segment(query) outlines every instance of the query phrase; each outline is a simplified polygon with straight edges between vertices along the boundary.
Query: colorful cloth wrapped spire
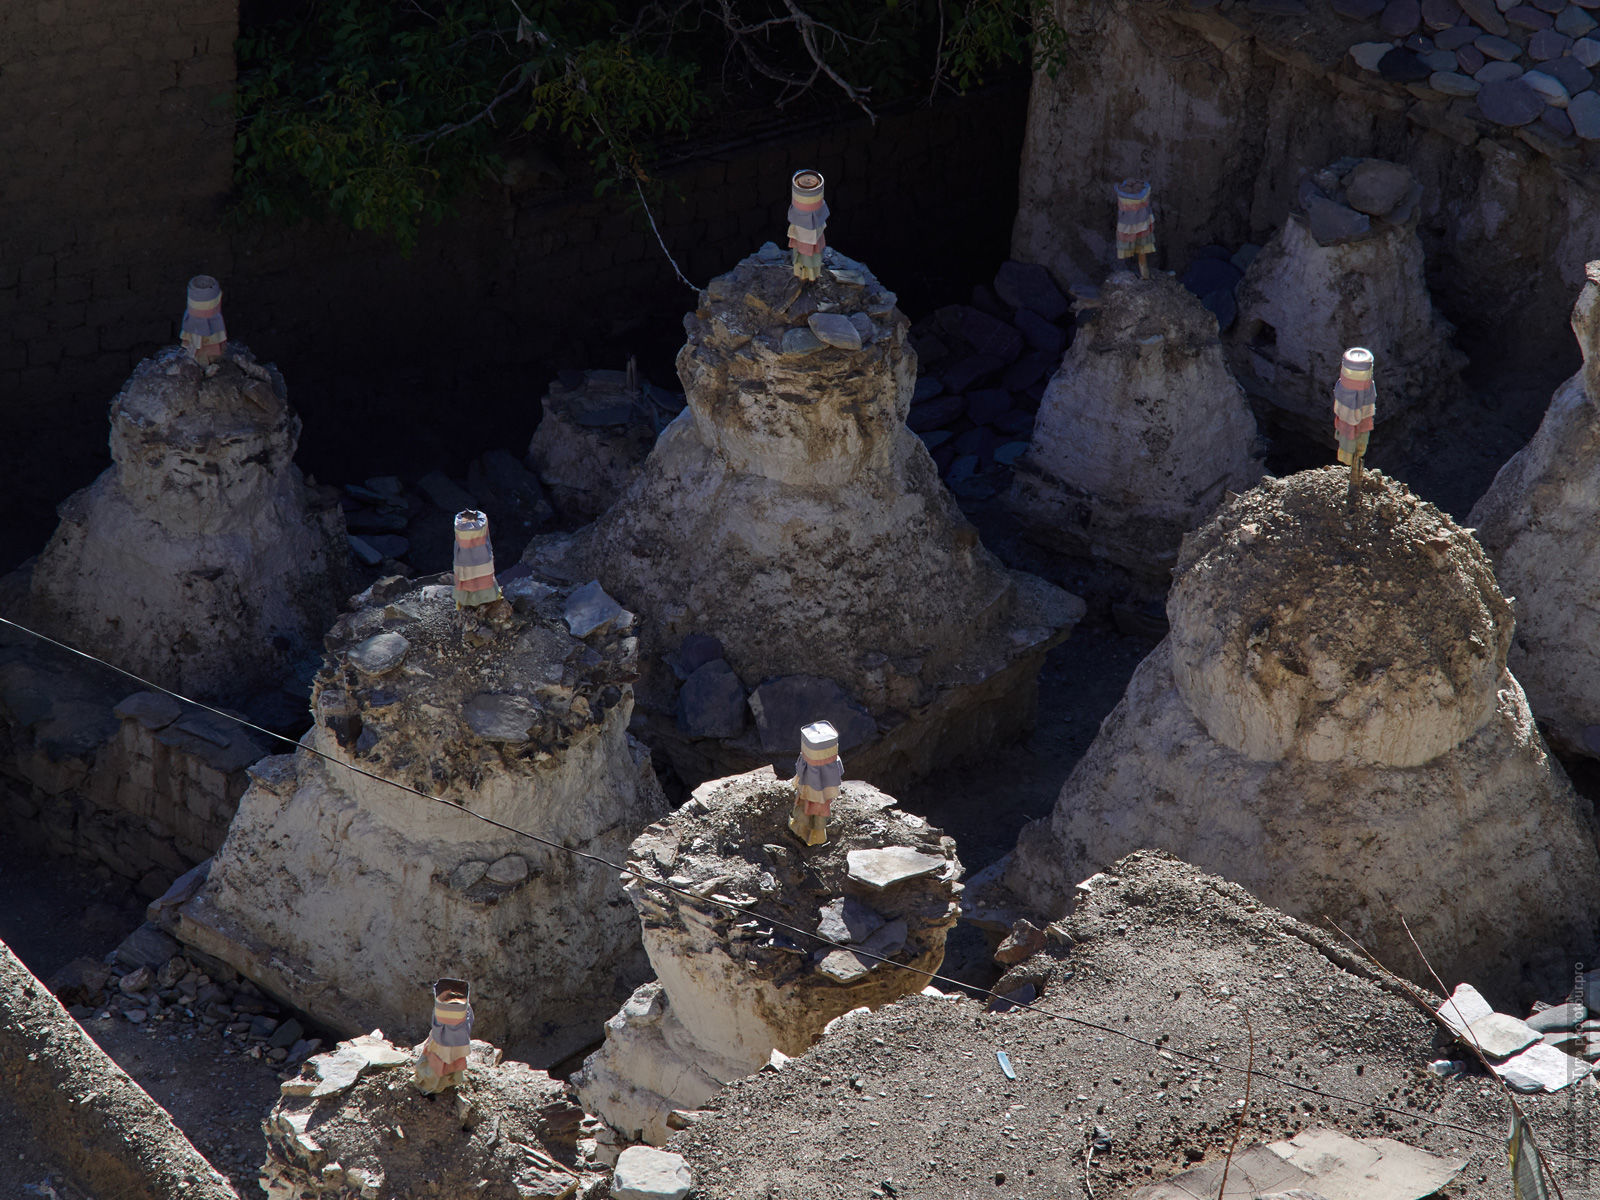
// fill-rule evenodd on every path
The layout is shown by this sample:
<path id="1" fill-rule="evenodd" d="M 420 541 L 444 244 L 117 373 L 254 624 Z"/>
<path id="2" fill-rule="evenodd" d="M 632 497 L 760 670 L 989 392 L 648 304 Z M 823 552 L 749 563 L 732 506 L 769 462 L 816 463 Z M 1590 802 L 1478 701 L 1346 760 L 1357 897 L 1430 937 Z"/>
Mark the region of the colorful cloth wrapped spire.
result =
<path id="1" fill-rule="evenodd" d="M 489 604 L 501 598 L 501 591 L 494 573 L 493 553 L 489 536 L 487 515 L 477 510 L 464 510 L 456 515 L 454 523 L 455 541 L 453 557 L 454 597 L 457 608 Z"/>
<path id="2" fill-rule="evenodd" d="M 187 306 L 181 325 L 180 343 L 197 363 L 206 364 L 223 357 L 227 338 L 224 321 L 220 310 L 222 290 L 218 281 L 209 275 L 197 275 L 189 281 L 187 289 Z"/>
<path id="3" fill-rule="evenodd" d="M 1151 190 L 1149 182 L 1130 178 L 1124 180 L 1115 186 L 1118 208 L 1117 235 L 1117 252 L 1119 260 L 1137 257 L 1141 276 L 1148 278 L 1147 255 L 1154 253 L 1155 245 L 1150 198 Z"/>
<path id="4" fill-rule="evenodd" d="M 830 210 L 823 199 L 824 181 L 820 172 L 808 169 L 796 172 L 791 179 L 791 205 L 788 211 L 788 231 L 789 245 L 793 250 L 793 274 L 803 280 L 815 280 L 820 277 L 822 252 L 825 246 L 824 231 Z"/>
<path id="5" fill-rule="evenodd" d="M 818 721 L 801 729 L 802 749 L 795 765 L 796 798 L 789 824 L 791 830 L 807 845 L 819 845 L 827 842 L 826 823 L 833 802 L 838 796 L 843 777 L 843 765 L 838 753 L 838 733 L 828 721 Z"/>
<path id="6" fill-rule="evenodd" d="M 414 1071 L 413 1082 L 422 1092 L 434 1094 L 456 1086 L 464 1079 L 470 1045 L 473 1014 L 470 1003 L 470 982 L 442 977 L 434 985 L 434 1003 L 430 1033 Z"/>
<path id="7" fill-rule="evenodd" d="M 1339 445 L 1338 456 L 1340 462 L 1354 466 L 1366 452 L 1374 422 L 1376 394 L 1373 379 L 1374 357 L 1368 349 L 1352 348 L 1345 351 L 1341 364 L 1340 379 L 1334 390 L 1335 430 Z"/>

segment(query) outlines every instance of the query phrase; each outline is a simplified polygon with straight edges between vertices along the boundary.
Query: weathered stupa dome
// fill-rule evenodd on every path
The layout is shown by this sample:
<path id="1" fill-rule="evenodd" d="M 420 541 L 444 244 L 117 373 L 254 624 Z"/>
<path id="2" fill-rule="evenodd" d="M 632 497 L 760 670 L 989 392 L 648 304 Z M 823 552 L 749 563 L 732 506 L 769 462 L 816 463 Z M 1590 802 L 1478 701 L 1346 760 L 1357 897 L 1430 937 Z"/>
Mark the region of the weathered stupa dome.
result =
<path id="1" fill-rule="evenodd" d="M 1583 354 L 1584 367 L 1557 390 L 1532 441 L 1503 466 L 1468 518 L 1493 559 L 1499 579 L 1514 597 L 1519 626 L 1510 650 L 1510 662 L 1526 690 L 1534 712 L 1553 742 L 1564 750 L 1600 757 L 1600 261 L 1587 265 L 1588 279 L 1572 312 L 1572 326 Z"/>
<path id="2" fill-rule="evenodd" d="M 1125 694 L 1064 786 L 1051 818 L 1028 825 L 1004 874 L 1006 887 L 1022 902 L 1057 914 L 1066 910 L 1076 883 L 1136 848 L 1161 848 L 1244 885 L 1266 902 L 1309 920 L 1334 919 L 1394 969 L 1425 979 L 1399 918 L 1402 913 L 1440 974 L 1518 990 L 1523 970 L 1539 974 L 1592 946 L 1600 903 L 1600 866 L 1593 831 L 1564 775 L 1541 743 L 1520 687 L 1505 666 L 1513 619 L 1480 547 L 1441 512 L 1375 471 L 1366 473 L 1356 507 L 1347 507 L 1348 472 L 1336 467 L 1269 481 L 1232 501 L 1185 542 L 1168 607 L 1172 634 L 1139 666 Z"/>
<path id="3" fill-rule="evenodd" d="M 1262 465 L 1250 456 L 1257 428 L 1243 393 L 1225 364 L 1215 316 L 1171 276 L 1159 272 L 1147 280 L 1123 271 L 1106 280 L 1096 317 L 1082 328 L 1044 394 L 1028 452 L 1017 462 L 1009 504 L 1035 536 L 1076 552 L 1106 558 L 1134 572 L 1166 581 L 1183 536 L 1220 504 L 1227 490 L 1240 491 L 1262 477 Z"/>
<path id="4" fill-rule="evenodd" d="M 348 555 L 343 517 L 335 497 L 308 489 L 292 461 L 301 427 L 276 368 L 258 364 L 247 349 L 232 341 L 215 362 L 201 366 L 184 347 L 172 346 L 139 364 L 110 407 L 112 465 L 93 484 L 62 502 L 60 524 L 32 571 L 30 606 L 33 620 L 50 633 L 172 689 L 214 697 L 241 697 L 261 687 L 276 688 L 290 674 L 297 659 L 314 652 L 346 592 Z"/>
<path id="5" fill-rule="evenodd" d="M 753 767 L 792 751 L 795 728 L 825 718 L 838 729 L 853 772 L 884 785 L 991 746 L 1032 724 L 1038 667 L 1082 615 L 1082 601 L 1034 577 L 1008 570 L 984 549 L 941 482 L 925 446 L 904 425 L 916 373 L 905 317 L 867 268 L 825 249 L 820 278 L 802 283 L 791 271 L 789 255 L 770 244 L 709 285 L 686 325 L 690 338 L 677 358 L 688 406 L 664 431 L 638 477 L 607 514 L 576 534 L 536 539 L 525 557 L 537 576 L 575 581 L 595 578 L 639 615 L 642 657 L 639 696 L 652 738 L 692 782 Z"/>
<path id="6" fill-rule="evenodd" d="M 616 861 L 637 832 L 667 809 L 645 750 L 628 735 L 637 647 L 626 614 L 591 587 L 561 592 L 523 578 L 505 583 L 506 601 L 458 612 L 447 577 L 421 586 L 396 577 L 375 583 L 327 634 L 329 654 L 312 690 L 316 725 L 300 753 L 261 760 L 201 892 L 179 911 L 177 936 L 228 963 L 277 997 L 348 1035 L 379 1024 L 395 1030 L 413 1019 L 431 981 L 443 975 L 469 980 L 482 1001 L 476 1032 L 536 1061 L 551 1062 L 581 1047 L 594 1029 L 648 973 L 635 919 L 613 870 L 474 819 L 472 813 Z"/>
<path id="7" fill-rule="evenodd" d="M 643 923 L 644 943 L 658 980 L 644 985 L 606 1025 L 606 1041 L 574 1078 L 584 1103 L 625 1140 L 660 1143 L 670 1136 L 670 1111 L 697 1108 L 726 1083 L 762 1068 L 775 1050 L 792 1057 L 805 1052 L 831 1020 L 854 1008 L 879 1006 L 924 989 L 926 978 L 893 964 L 934 972 L 942 961 L 947 930 L 957 921 L 960 867 L 954 841 L 868 784 L 847 780 L 832 807 L 826 845 L 805 847 L 786 828 L 795 786 L 764 770 L 703 784 L 681 809 L 644 832 L 632 845 L 626 887 Z M 794 929 L 860 948 L 876 959 L 826 945 Z M 688 896 L 650 886 L 647 881 L 671 884 Z M 727 909 L 717 901 L 729 900 L 758 915 Z"/>
<path id="8" fill-rule="evenodd" d="M 1425 278 L 1423 245 L 1415 232 L 1422 188 L 1405 167 L 1375 159 L 1342 159 L 1303 178 L 1288 218 L 1248 268 L 1238 292 L 1239 316 L 1228 341 L 1235 372 L 1252 396 L 1277 409 L 1282 420 L 1328 440 L 1328 397 L 1338 379 L 1342 354 L 1350 346 L 1370 348 L 1381 367 L 1379 424 L 1457 392 L 1465 355 L 1450 343 L 1455 328 L 1434 308 Z"/>

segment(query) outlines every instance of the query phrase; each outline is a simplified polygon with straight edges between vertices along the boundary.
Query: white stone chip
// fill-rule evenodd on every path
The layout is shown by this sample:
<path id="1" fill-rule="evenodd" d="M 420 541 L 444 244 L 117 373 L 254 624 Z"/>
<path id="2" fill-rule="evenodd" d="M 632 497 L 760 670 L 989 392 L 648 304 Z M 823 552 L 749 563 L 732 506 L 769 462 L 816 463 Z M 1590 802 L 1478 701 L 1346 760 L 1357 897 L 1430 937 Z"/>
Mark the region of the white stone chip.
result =
<path id="1" fill-rule="evenodd" d="M 1571 1056 L 1552 1046 L 1540 1043 L 1533 1046 L 1502 1063 L 1493 1065 L 1494 1071 L 1511 1087 L 1521 1092 L 1557 1091 L 1581 1080 L 1594 1071 L 1593 1066 L 1581 1059 Z"/>
<path id="2" fill-rule="evenodd" d="M 683 1200 L 694 1186 L 694 1177 L 686 1161 L 681 1155 L 645 1146 L 632 1146 L 622 1151 L 614 1170 L 610 1193 L 613 1200 Z"/>
<path id="3" fill-rule="evenodd" d="M 1462 982 L 1451 996 L 1436 1012 L 1459 1037 L 1472 1022 L 1489 1015 L 1494 1011 L 1490 1005 L 1472 985 Z"/>

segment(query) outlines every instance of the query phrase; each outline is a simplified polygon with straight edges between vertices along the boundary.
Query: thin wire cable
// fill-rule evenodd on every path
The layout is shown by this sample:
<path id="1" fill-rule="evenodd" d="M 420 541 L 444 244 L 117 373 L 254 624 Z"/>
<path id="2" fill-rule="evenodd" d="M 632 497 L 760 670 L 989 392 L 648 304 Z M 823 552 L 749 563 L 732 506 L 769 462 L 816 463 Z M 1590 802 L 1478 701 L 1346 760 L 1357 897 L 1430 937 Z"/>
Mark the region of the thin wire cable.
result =
<path id="1" fill-rule="evenodd" d="M 1285 1088 L 1329 1100 L 1412 1119 L 1431 1126 L 1497 1142 L 1499 1136 L 1423 1114 L 1299 1083 L 1257 1068 L 1252 1070 L 1160 1044 L 1129 1032 L 1065 1013 L 1010 999 L 990 989 L 977 988 L 941 974 L 905 964 L 788 923 L 734 902 L 707 898 L 662 880 L 649 879 L 605 858 L 504 823 L 449 800 L 383 776 L 212 705 L 188 697 L 2 615 L 0 623 L 128 678 L 145 687 L 206 711 L 384 784 L 546 847 L 601 865 L 641 884 L 702 905 L 719 907 L 837 950 L 843 950 L 872 961 L 968 992 L 978 991 L 1011 1007 L 1106 1034 L 1210 1068 L 1267 1080 Z M 1544 1152 L 1580 1162 L 1600 1164 L 1600 1157 L 1588 1157 L 1552 1149 Z"/>

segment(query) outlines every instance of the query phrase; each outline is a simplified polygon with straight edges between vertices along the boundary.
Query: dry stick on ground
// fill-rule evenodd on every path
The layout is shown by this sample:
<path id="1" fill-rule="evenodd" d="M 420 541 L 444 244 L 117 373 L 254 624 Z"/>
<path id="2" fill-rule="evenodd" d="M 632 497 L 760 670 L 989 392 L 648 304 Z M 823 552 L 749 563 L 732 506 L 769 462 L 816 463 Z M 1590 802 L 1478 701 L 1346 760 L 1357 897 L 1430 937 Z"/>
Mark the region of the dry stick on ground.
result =
<path id="1" fill-rule="evenodd" d="M 1226 1193 L 1226 1185 L 1231 1162 L 1240 1136 L 1249 1112 L 1254 1061 L 1254 1046 L 1253 1027 L 1247 1011 L 1241 1008 L 1241 1012 L 1247 1029 L 1248 1049 L 1244 1102 L 1225 1160 L 1219 1187 L 1218 1200 L 1222 1200 Z"/>
<path id="2" fill-rule="evenodd" d="M 1466 1045 L 1491 1077 L 1497 1082 L 1509 1105 L 1521 1121 L 1536 1151 L 1538 1147 L 1532 1125 L 1505 1081 L 1494 1071 L 1464 1016 L 1456 1005 L 1452 994 L 1445 986 L 1415 938 L 1404 915 L 1392 904 L 1410 941 L 1433 980 L 1460 1022 L 1460 1031 L 1453 1027 L 1430 1007 L 1423 1007 L 1425 1015 Z M 1390 975 L 1395 974 L 1353 936 L 1325 915 L 1324 920 L 1353 945 L 1380 970 Z M 1544 1174 L 1558 1200 L 1564 1200 L 1559 1184 L 1544 1155 L 1539 1153 L 1538 1158 Z"/>

